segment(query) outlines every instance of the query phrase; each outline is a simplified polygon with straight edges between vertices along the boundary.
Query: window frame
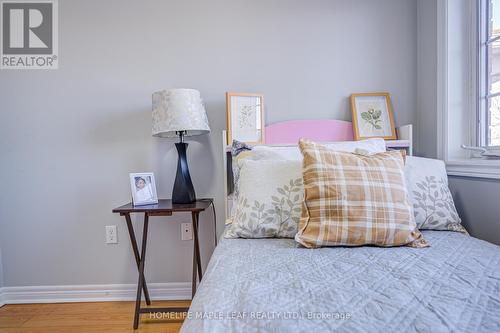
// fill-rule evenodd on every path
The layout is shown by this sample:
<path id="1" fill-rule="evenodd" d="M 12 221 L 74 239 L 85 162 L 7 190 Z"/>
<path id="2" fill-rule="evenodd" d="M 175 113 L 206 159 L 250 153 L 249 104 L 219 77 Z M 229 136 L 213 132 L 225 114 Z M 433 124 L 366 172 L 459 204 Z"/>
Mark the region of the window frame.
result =
<path id="1" fill-rule="evenodd" d="M 477 52 L 478 56 L 477 67 L 478 65 L 478 92 L 477 119 L 476 138 L 478 146 L 486 147 L 489 150 L 500 150 L 500 145 L 489 145 L 490 137 L 490 128 L 491 120 L 489 108 L 490 108 L 490 99 L 500 96 L 500 92 L 491 94 L 489 90 L 491 78 L 489 74 L 490 57 L 488 53 L 488 49 L 489 45 L 495 42 L 500 42 L 500 35 L 492 38 L 490 26 L 491 23 L 490 16 L 492 10 L 491 5 L 491 0 L 480 0 L 479 3 L 478 17 L 477 21 L 478 25 L 477 30 L 479 43 Z"/>
<path id="2" fill-rule="evenodd" d="M 469 1 L 439 0 L 437 4 L 437 76 L 437 94 L 436 98 L 437 106 L 437 157 L 445 162 L 448 175 L 492 179 L 500 179 L 500 159 L 487 159 L 468 149 L 461 149 L 460 145 L 473 146 L 480 146 L 482 137 L 479 122 L 484 123 L 485 112 L 480 106 L 485 89 L 483 79 L 486 72 L 480 69 L 485 67 L 484 61 L 479 52 L 482 45 L 479 39 L 481 24 L 485 20 L 480 16 L 485 14 L 484 10 L 485 0 Z M 494 147 L 489 147 L 487 151 L 496 151 Z M 457 26 L 461 34 L 457 35 Z"/>

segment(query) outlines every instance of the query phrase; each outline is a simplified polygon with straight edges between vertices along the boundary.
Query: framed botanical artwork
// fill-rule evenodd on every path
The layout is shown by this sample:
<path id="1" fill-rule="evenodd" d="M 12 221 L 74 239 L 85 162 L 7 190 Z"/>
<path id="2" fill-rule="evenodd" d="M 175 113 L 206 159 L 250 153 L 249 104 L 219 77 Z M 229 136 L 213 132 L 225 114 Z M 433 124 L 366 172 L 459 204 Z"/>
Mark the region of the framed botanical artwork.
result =
<path id="1" fill-rule="evenodd" d="M 156 204 L 158 203 L 158 200 L 155 182 L 154 173 L 130 173 L 130 183 L 133 202 L 133 206 Z"/>
<path id="2" fill-rule="evenodd" d="M 389 93 L 357 93 L 350 96 L 351 103 L 352 119 L 354 135 L 355 140 L 379 137 L 388 140 L 398 139 L 397 138 Z"/>
<path id="3" fill-rule="evenodd" d="M 239 93 L 227 92 L 226 95 L 227 121 L 227 143 L 231 144 L 233 140 L 236 140 L 247 143 L 264 143 L 264 99 L 263 95 L 250 93 Z"/>

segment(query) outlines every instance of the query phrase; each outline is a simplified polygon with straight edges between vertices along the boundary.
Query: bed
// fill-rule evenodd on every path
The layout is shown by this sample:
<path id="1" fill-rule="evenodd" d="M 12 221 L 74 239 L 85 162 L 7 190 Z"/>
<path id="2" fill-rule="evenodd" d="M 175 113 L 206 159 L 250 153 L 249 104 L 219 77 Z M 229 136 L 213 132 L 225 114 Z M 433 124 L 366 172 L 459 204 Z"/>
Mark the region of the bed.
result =
<path id="1" fill-rule="evenodd" d="M 387 248 L 372 247 L 307 249 L 298 247 L 293 239 L 223 239 L 215 250 L 183 326 L 181 332 L 360 332 L 500 332 L 500 247 L 460 233 L 445 231 L 423 231 L 424 235 L 432 244 L 430 248 L 416 249 L 407 247 Z"/>
<path id="2" fill-rule="evenodd" d="M 353 247 L 329 247 L 307 250 L 292 239 L 222 239 L 213 254 L 180 332 L 408 332 L 500 332 L 500 247 L 459 232 L 445 231 L 423 231 L 424 238 L 432 245 L 427 248 L 398 247 L 384 248 L 371 246 Z M 289 135 L 303 136 L 298 129 L 319 127 L 291 122 L 266 128 L 266 137 L 279 144 L 286 140 L 296 140 Z M 346 122 L 331 121 L 333 128 L 341 129 L 333 137 L 322 130 L 306 135 L 320 135 L 320 140 L 350 140 L 351 130 Z M 231 208 L 232 178 L 230 172 L 226 176 L 227 214 Z M 404 128 L 407 141 L 411 152 L 411 125 Z M 230 155 L 224 147 L 227 170 L 231 170 Z"/>

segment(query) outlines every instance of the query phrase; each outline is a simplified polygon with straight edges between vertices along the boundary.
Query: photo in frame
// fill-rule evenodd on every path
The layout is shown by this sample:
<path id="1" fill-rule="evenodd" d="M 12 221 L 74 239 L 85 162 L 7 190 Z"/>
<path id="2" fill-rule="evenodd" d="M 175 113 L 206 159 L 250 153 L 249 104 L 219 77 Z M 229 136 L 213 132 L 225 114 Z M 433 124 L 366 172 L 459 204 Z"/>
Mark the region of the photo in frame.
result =
<path id="1" fill-rule="evenodd" d="M 244 93 L 240 93 L 226 92 L 226 99 L 227 123 L 227 144 L 231 144 L 234 139 L 242 142 L 254 144 L 259 143 L 264 143 L 264 98 L 262 94 Z"/>
<path id="2" fill-rule="evenodd" d="M 136 206 L 144 205 L 157 204 L 158 200 L 155 182 L 154 173 L 129 173 L 131 190 L 133 205 Z"/>
<path id="3" fill-rule="evenodd" d="M 370 138 L 382 138 L 388 140 L 393 140 L 397 139 L 393 114 L 389 93 L 357 93 L 350 96 L 354 136 L 355 140 L 360 140 Z"/>

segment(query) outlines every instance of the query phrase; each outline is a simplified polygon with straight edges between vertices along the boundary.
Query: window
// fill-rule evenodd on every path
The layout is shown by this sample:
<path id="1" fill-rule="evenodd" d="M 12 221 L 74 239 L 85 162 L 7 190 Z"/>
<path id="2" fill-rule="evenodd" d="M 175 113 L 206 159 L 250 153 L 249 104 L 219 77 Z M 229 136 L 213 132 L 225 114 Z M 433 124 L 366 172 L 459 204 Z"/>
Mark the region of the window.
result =
<path id="1" fill-rule="evenodd" d="M 472 1 L 438 0 L 437 6 L 437 156 L 444 161 L 449 175 L 495 179 L 500 179 L 500 138 L 500 0 L 476 0 Z"/>
<path id="2" fill-rule="evenodd" d="M 480 22 L 481 26 L 479 30 L 481 35 L 481 46 L 479 64 L 480 62 L 480 97 L 478 138 L 481 146 L 500 147 L 500 0 L 483 0 L 483 5 Z"/>

